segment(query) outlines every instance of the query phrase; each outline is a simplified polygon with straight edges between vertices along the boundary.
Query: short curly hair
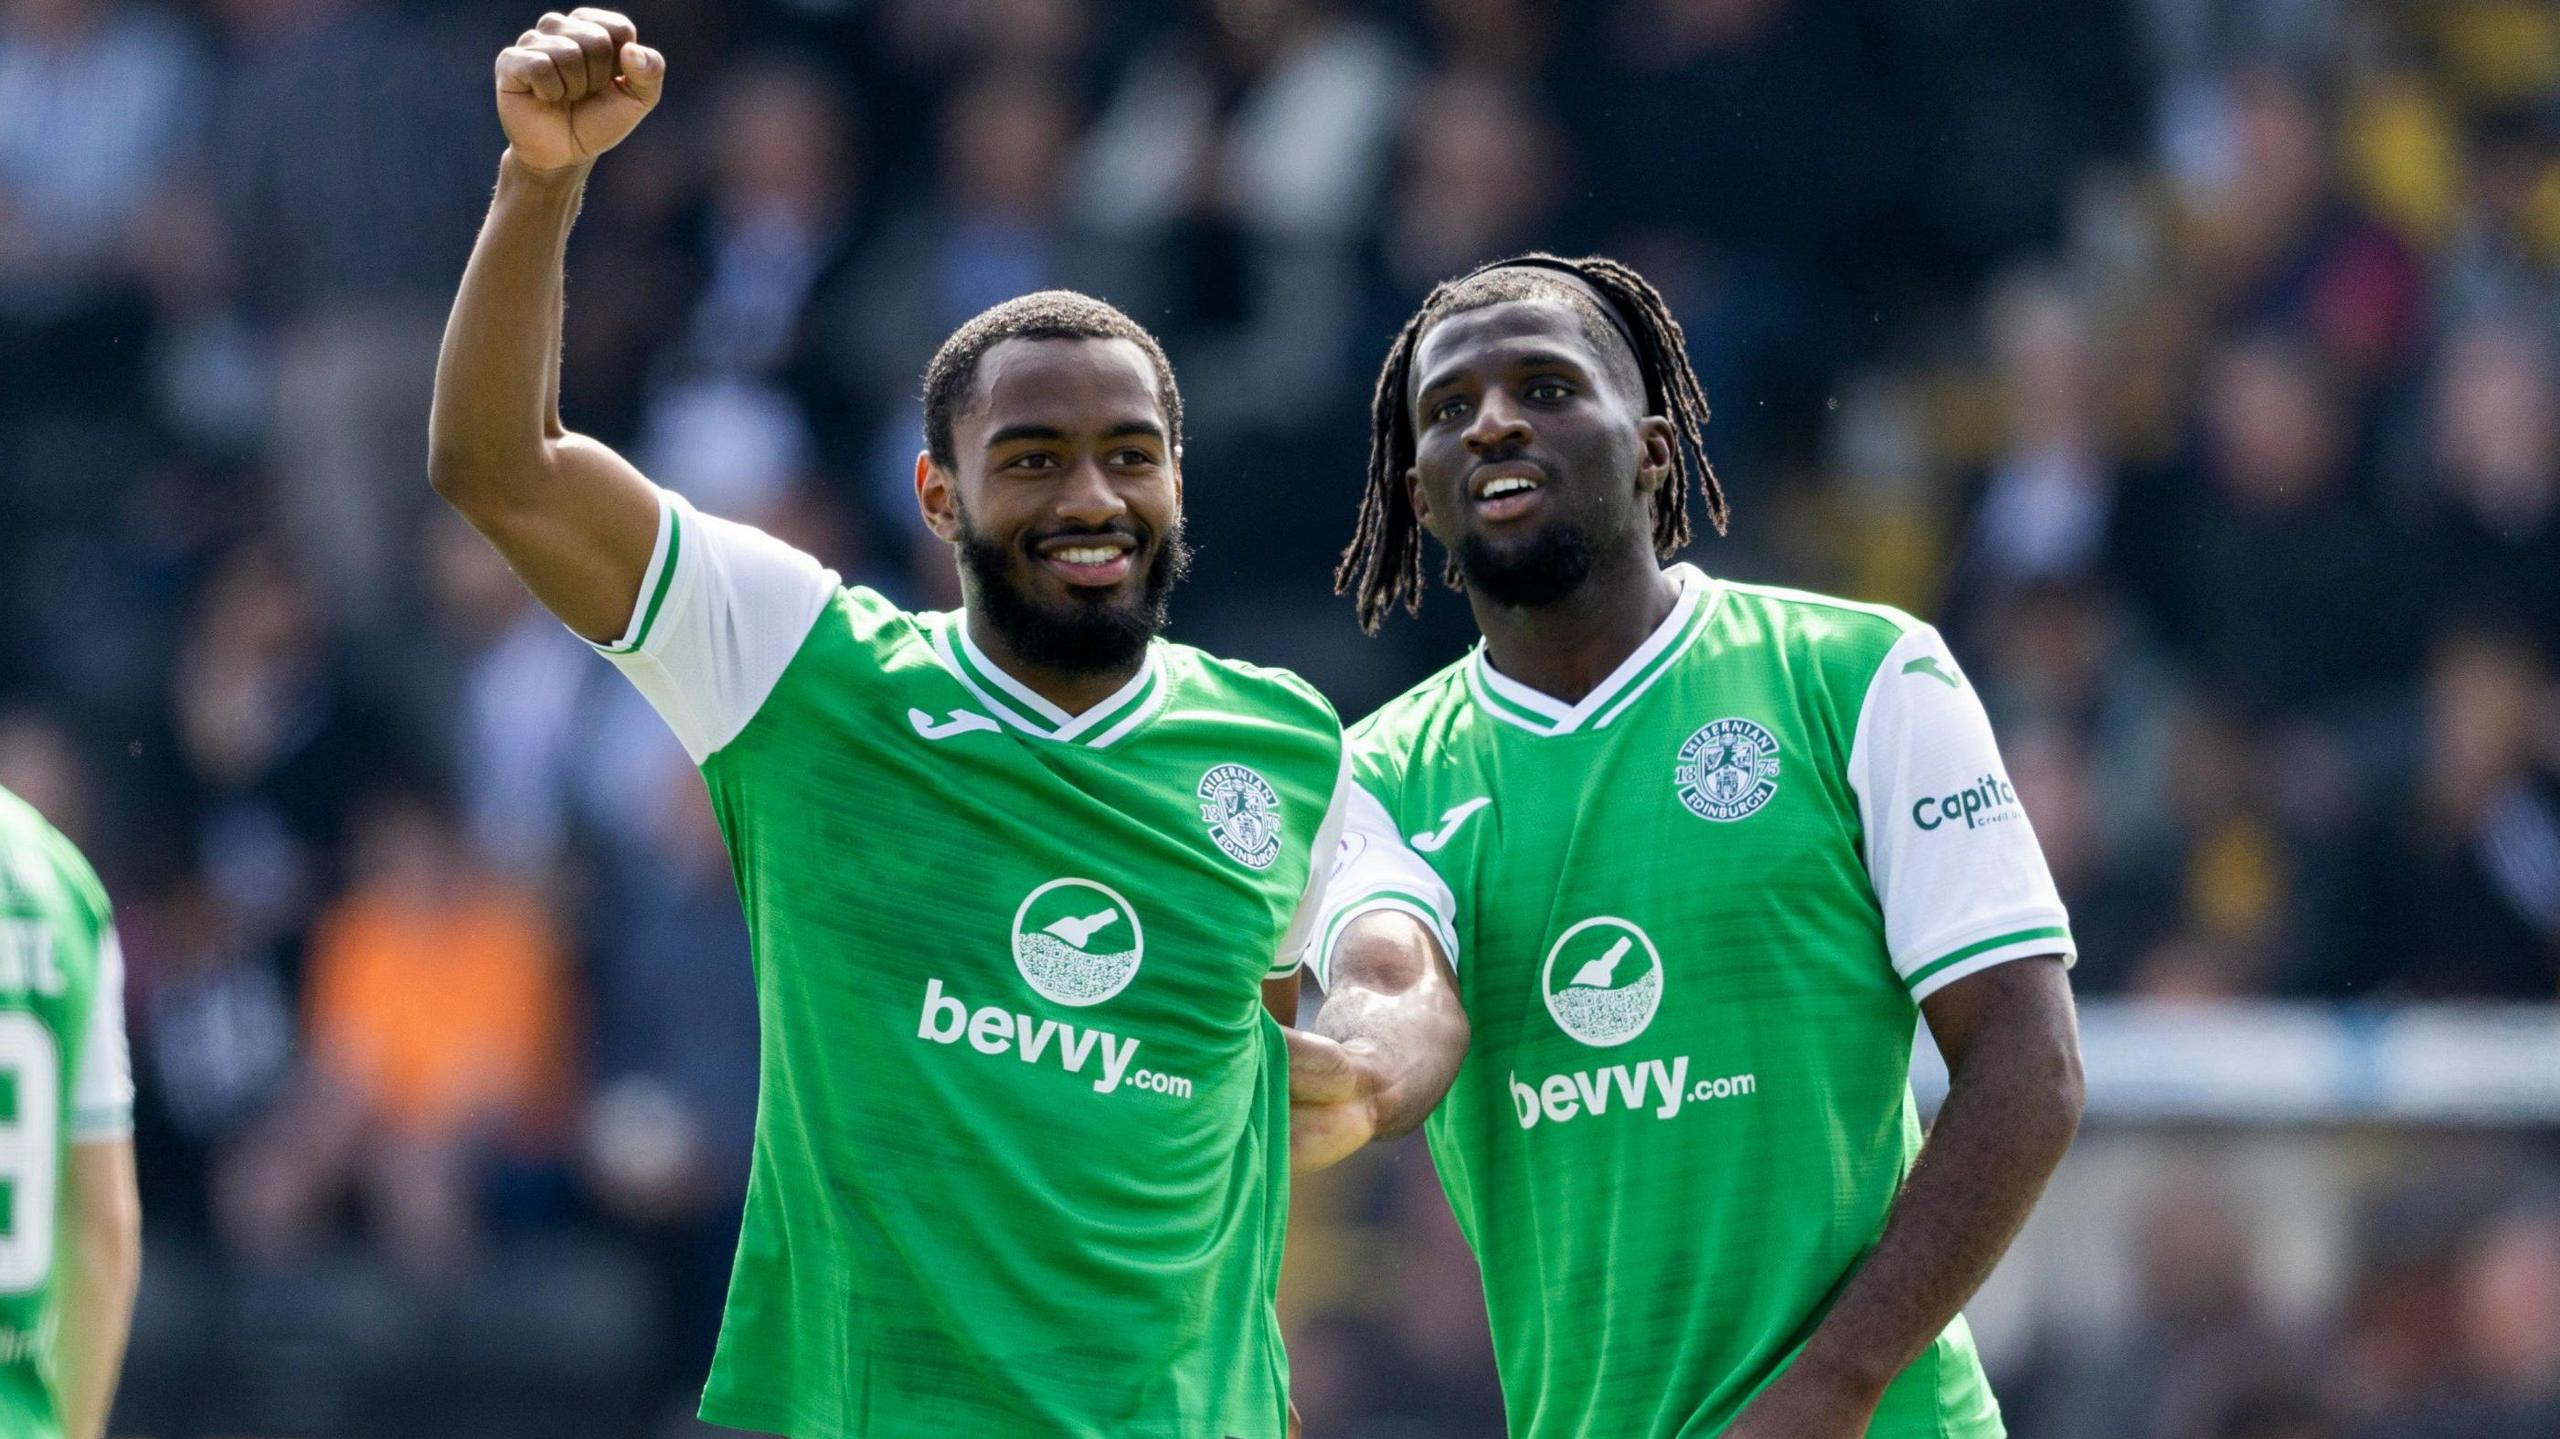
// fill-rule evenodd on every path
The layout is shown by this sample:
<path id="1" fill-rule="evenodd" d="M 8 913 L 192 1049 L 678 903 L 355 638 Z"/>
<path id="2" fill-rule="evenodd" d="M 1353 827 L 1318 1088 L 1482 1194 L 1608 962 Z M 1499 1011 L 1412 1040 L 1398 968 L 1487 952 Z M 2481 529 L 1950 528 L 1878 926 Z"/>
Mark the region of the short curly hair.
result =
<path id="1" fill-rule="evenodd" d="M 954 422 L 971 401 L 978 365 L 987 351 L 1005 340 L 1080 339 L 1131 341 L 1144 351 L 1153 368 L 1172 446 L 1178 450 L 1183 440 L 1183 404 L 1170 364 L 1158 339 L 1117 307 L 1079 292 L 1055 289 L 1032 292 L 989 308 L 963 324 L 942 345 L 925 370 L 923 392 L 925 439 L 932 461 L 948 470 L 955 464 Z"/>

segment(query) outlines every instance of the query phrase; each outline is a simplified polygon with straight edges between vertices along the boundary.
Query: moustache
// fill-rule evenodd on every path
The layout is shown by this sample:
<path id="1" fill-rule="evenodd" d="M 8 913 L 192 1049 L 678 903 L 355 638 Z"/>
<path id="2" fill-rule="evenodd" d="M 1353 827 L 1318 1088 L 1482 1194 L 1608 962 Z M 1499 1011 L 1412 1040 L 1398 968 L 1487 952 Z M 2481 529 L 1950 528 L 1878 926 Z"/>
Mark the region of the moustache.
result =
<path id="1" fill-rule="evenodd" d="M 1026 531 L 1019 545 L 1026 552 L 1036 554 L 1045 546 L 1055 543 L 1114 539 L 1125 540 L 1134 549 L 1143 550 L 1150 532 L 1144 527 L 1125 522 L 1115 522 L 1099 527 L 1065 526 L 1039 531 Z"/>

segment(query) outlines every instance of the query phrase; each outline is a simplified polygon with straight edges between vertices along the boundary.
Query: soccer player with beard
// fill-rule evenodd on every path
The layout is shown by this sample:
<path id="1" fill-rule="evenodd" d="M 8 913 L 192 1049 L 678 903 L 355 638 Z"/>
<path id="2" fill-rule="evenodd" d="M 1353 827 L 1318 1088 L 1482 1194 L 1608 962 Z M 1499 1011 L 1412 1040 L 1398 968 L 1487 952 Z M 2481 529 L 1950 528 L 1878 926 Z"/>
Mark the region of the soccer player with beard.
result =
<path id="1" fill-rule="evenodd" d="M 929 367 L 915 489 L 925 523 L 958 551 L 966 604 L 954 614 L 907 614 L 767 535 L 699 512 L 560 420 L 557 388 L 564 245 L 589 168 L 657 102 L 666 64 L 617 13 L 550 14 L 497 59 L 498 107 L 511 146 L 451 318 L 438 375 L 430 469 L 439 491 L 499 548 L 539 599 L 623 670 L 681 738 L 710 788 L 749 917 L 763 1026 L 761 1101 L 744 1227 L 703 1418 L 801 1438 L 1048 1434 L 1086 1439 L 1275 1439 L 1287 1425 L 1286 1368 L 1274 1311 L 1295 1103 L 1318 1159 L 1421 1117 L 1452 1074 L 1464 1034 L 1446 956 L 1421 917 L 1446 904 L 1426 866 L 1407 854 L 1409 909 L 1374 912 L 1348 940 L 1425 1060 L 1392 1064 L 1373 1033 L 1351 1044 L 1283 1031 L 1266 1009 L 1293 1010 L 1296 968 L 1355 793 L 1334 714 L 1302 681 L 1157 639 L 1182 567 L 1179 390 L 1156 340 L 1114 308 L 1079 295 L 1046 291 L 991 308 L 950 337 Z M 1367 873 L 1396 867 L 1392 830 L 1352 838 Z M 1289 1054 L 1305 1054 L 1307 1082 L 1292 1093 Z"/>
<path id="2" fill-rule="evenodd" d="M 2004 1428 L 1959 1310 L 2012 1239 L 2075 1130 L 2081 1097 L 2066 918 L 1975 695 L 1935 631 L 1898 610 L 1715 578 L 1679 563 L 1693 485 L 1721 531 L 1725 504 L 1699 444 L 1707 411 L 1676 323 L 1642 277 L 1613 261 L 1529 255 L 1439 285 L 1394 343 L 1376 392 L 1370 486 L 1340 576 L 1367 627 L 1422 596 L 1422 533 L 1442 544 L 1484 636 L 1472 653 L 1352 729 L 1361 785 L 1446 880 L 1473 1049 L 1426 1131 L 1451 1204 L 1480 1261 L 1512 1434 L 1517 1438 L 1990 1439 Z M 1950 1066 L 1953 1087 L 1924 1144 L 1906 1077 L 1917 1020 L 1925 1020 Z M 1386 903 L 1353 863 L 1337 873 L 1321 937 Z M 1330 989 L 1369 963 L 1321 941 L 1309 961 Z"/>

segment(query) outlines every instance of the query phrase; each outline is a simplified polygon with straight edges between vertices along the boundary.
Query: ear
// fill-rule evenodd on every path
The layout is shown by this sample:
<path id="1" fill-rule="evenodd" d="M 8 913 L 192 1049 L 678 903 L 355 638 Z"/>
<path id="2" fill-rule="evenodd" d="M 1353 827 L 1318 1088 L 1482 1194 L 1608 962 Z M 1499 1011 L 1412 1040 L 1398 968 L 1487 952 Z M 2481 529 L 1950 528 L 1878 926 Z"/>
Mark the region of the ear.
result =
<path id="1" fill-rule="evenodd" d="M 1407 470 L 1403 476 L 1408 502 L 1415 514 L 1418 525 L 1425 531 L 1437 537 L 1437 532 L 1431 528 L 1431 511 L 1424 488 L 1420 480 L 1418 466 Z"/>
<path id="2" fill-rule="evenodd" d="M 914 487 L 919 509 L 928 528 L 939 539 L 947 543 L 956 543 L 960 532 L 954 487 L 955 478 L 934 462 L 929 451 L 919 451 L 915 463 Z"/>
<path id="3" fill-rule="evenodd" d="M 1668 417 L 1648 414 L 1639 420 L 1640 460 L 1638 478 L 1638 492 L 1648 495 L 1660 490 L 1675 472 L 1678 458 L 1677 433 Z"/>
<path id="4" fill-rule="evenodd" d="M 1183 497 L 1183 472 L 1182 467 L 1183 449 L 1177 444 L 1171 451 L 1169 467 L 1173 486 L 1176 514 L 1180 515 Z"/>

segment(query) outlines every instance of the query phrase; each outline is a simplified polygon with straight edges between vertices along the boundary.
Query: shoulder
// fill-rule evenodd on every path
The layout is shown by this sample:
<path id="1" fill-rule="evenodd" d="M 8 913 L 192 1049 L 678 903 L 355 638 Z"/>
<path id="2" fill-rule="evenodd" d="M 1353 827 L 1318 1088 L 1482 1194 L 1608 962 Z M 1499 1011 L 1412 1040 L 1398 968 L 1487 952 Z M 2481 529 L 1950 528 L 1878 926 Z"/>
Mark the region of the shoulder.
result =
<path id="1" fill-rule="evenodd" d="M 1877 662 L 1908 635 L 1931 631 L 1926 623 L 1896 607 L 1784 587 L 1727 581 L 1725 604 L 1745 612 L 1765 629 L 1769 638 L 1799 652 Z"/>
<path id="2" fill-rule="evenodd" d="M 1337 736 L 1343 731 L 1340 718 L 1331 702 L 1314 686 L 1293 671 L 1213 655 L 1190 645 L 1164 641 L 1159 647 L 1159 660 L 1178 692 L 1229 711 L 1254 714 Z"/>
<path id="3" fill-rule="evenodd" d="M 1937 655 L 1942 662 L 1935 676 L 1955 684 L 1957 672 L 1934 628 L 1899 608 L 1777 586 L 1731 583 L 1719 628 L 1727 639 L 1764 651 L 1763 660 L 1784 675 L 1783 684 L 1827 719 L 1825 723 L 1847 752 L 1885 675 L 1896 667 L 1920 665 L 1919 654 Z"/>
<path id="4" fill-rule="evenodd" d="M 110 919 L 111 909 L 102 883 L 78 848 L 29 804 L 5 789 L 0 789 L 0 892 L 19 884 L 41 884 L 54 893 L 36 895 L 37 900 L 58 899 L 64 906 L 78 912 L 93 929 L 103 929 Z"/>
<path id="5" fill-rule="evenodd" d="M 1347 734 L 1355 745 L 1388 744 L 1419 739 L 1444 724 L 1454 709 L 1464 703 L 1467 697 L 1465 670 L 1471 657 L 1464 655 L 1390 700 L 1351 726 Z"/>
<path id="6" fill-rule="evenodd" d="M 1445 745 L 1456 718 L 1464 713 L 1468 698 L 1465 670 L 1470 658 L 1463 656 L 1371 712 L 1348 729 L 1345 737 L 1362 778 L 1374 786 L 1399 786 L 1415 755 Z"/>

